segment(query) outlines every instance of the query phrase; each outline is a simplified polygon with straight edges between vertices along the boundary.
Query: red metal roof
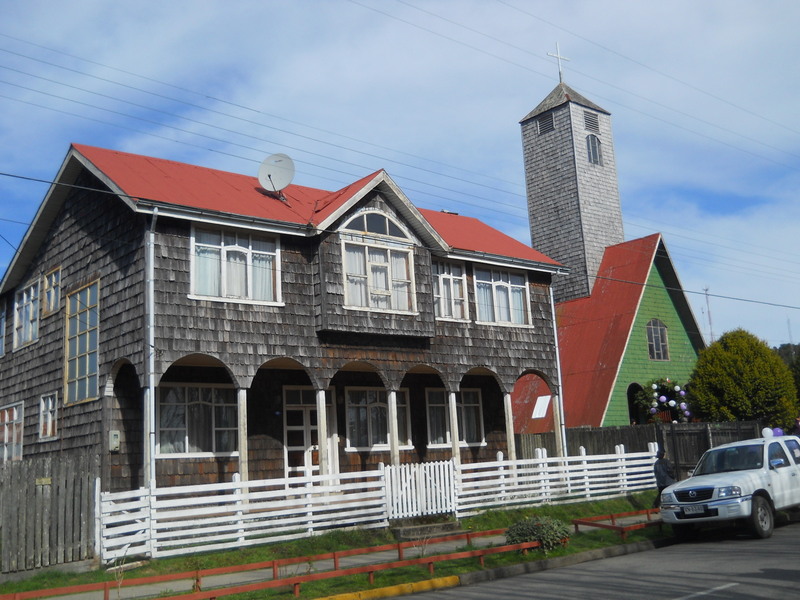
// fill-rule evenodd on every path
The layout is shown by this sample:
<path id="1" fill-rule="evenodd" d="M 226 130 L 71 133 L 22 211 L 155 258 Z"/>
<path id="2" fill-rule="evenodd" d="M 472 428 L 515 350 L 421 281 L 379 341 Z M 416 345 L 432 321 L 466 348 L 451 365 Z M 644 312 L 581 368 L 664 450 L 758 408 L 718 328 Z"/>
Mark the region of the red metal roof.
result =
<path id="1" fill-rule="evenodd" d="M 527 245 L 491 227 L 475 218 L 426 209 L 418 209 L 427 221 L 433 226 L 448 245 L 455 249 L 506 257 L 513 257 L 555 266 L 561 265 L 557 262 Z"/>
<path id="2" fill-rule="evenodd" d="M 257 177 L 238 174 L 162 159 L 82 145 L 74 144 L 73 148 L 93 165 L 135 203 L 147 200 L 193 209 L 238 215 L 279 222 L 315 226 L 321 223 L 383 172 L 377 171 L 335 192 L 289 184 L 282 192 L 284 200 L 262 192 Z M 419 211 L 448 245 L 455 249 L 526 260 L 556 266 L 561 265 L 541 253 L 474 218 L 427 210 Z"/>
<path id="3" fill-rule="evenodd" d="M 376 172 L 338 191 L 332 192 L 291 184 L 282 191 L 285 200 L 262 193 L 257 177 L 238 174 L 162 159 L 75 144 L 72 146 L 134 200 L 143 199 L 192 208 L 296 224 L 317 224 L 367 183 Z"/>
<path id="4" fill-rule="evenodd" d="M 606 248 L 591 295 L 558 304 L 556 308 L 565 419 L 566 427 L 590 426 L 599 427 L 602 423 L 639 305 L 661 238 L 660 234 L 654 234 Z M 531 426 L 535 433 L 553 430 L 552 407 L 546 418 L 537 420 Z"/>

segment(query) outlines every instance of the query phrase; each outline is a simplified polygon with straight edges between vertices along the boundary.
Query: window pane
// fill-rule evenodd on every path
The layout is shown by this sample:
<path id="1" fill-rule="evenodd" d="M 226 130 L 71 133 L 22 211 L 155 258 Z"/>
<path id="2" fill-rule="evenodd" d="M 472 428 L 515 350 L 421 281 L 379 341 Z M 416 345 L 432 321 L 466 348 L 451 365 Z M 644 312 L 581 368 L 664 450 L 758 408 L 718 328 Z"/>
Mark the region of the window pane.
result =
<path id="1" fill-rule="evenodd" d="M 386 406 L 374 405 L 370 407 L 370 415 L 371 439 L 372 445 L 379 444 L 388 444 L 388 424 Z"/>
<path id="2" fill-rule="evenodd" d="M 159 436 L 160 446 L 160 452 L 165 454 L 174 453 L 183 453 L 186 451 L 185 446 L 185 432 L 182 430 L 169 430 L 165 431 L 161 431 Z"/>
<path id="3" fill-rule="evenodd" d="M 477 298 L 478 320 L 485 322 L 490 322 L 494 321 L 494 310 L 491 284 L 483 283 L 478 283 L 476 287 L 477 289 Z"/>
<path id="4" fill-rule="evenodd" d="M 525 324 L 527 321 L 527 308 L 525 300 L 526 298 L 525 289 L 519 288 L 512 288 L 511 293 L 511 299 L 512 303 L 511 310 L 511 322 L 518 324 Z"/>
<path id="5" fill-rule="evenodd" d="M 221 253 L 219 249 L 205 248 L 197 248 L 195 264 L 195 278 L 194 285 L 196 294 L 219 297 L 221 295 L 220 282 L 221 264 Z"/>
<path id="6" fill-rule="evenodd" d="M 210 452 L 214 450 L 211 443 L 211 406 L 204 403 L 193 403 L 188 406 L 188 422 L 189 452 Z"/>
<path id="7" fill-rule="evenodd" d="M 228 251 L 226 255 L 226 297 L 243 298 L 247 298 L 247 259 L 245 253 L 233 251 L 235 252 Z"/>
<path id="8" fill-rule="evenodd" d="M 185 427 L 185 418 L 186 412 L 185 405 L 181 404 L 167 404 L 162 402 L 159 408 L 159 427 L 173 429 L 177 428 L 184 429 Z"/>
<path id="9" fill-rule="evenodd" d="M 237 431 L 217 431 L 215 435 L 215 452 L 234 452 L 237 448 Z"/>
<path id="10" fill-rule="evenodd" d="M 275 300 L 274 285 L 274 256 L 257 254 L 253 256 L 253 298 L 257 300 L 271 301 Z"/>
<path id="11" fill-rule="evenodd" d="M 430 443 L 435 444 L 442 444 L 446 442 L 447 407 L 440 405 L 431 405 L 428 410 Z"/>
<path id="12" fill-rule="evenodd" d="M 387 220 L 385 216 L 377 213 L 368 213 L 366 216 L 367 231 L 378 234 L 387 235 Z"/>

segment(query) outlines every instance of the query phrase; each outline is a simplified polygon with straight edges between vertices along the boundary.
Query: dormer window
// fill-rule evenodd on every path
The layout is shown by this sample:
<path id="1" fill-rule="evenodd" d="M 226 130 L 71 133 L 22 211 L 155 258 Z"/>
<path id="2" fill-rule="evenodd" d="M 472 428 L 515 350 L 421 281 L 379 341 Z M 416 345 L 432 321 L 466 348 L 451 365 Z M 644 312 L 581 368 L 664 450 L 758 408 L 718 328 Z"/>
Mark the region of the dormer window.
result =
<path id="1" fill-rule="evenodd" d="M 341 229 L 343 244 L 343 257 L 345 284 L 345 306 L 353 308 L 403 312 L 413 312 L 415 308 L 413 265 L 413 242 L 401 226 L 390 217 L 380 212 L 366 212 L 353 217 Z"/>

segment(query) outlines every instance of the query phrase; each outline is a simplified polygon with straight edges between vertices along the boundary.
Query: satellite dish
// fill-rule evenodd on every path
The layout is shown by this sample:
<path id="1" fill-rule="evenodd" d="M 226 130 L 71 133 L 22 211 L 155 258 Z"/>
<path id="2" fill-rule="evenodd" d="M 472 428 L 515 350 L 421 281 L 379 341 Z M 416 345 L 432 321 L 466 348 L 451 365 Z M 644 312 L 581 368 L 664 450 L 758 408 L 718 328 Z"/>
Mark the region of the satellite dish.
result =
<path id="1" fill-rule="evenodd" d="M 261 186 L 265 191 L 277 193 L 287 187 L 292 181 L 295 171 L 294 163 L 288 155 L 284 154 L 273 154 L 266 158 L 259 167 L 258 174 L 258 179 Z"/>

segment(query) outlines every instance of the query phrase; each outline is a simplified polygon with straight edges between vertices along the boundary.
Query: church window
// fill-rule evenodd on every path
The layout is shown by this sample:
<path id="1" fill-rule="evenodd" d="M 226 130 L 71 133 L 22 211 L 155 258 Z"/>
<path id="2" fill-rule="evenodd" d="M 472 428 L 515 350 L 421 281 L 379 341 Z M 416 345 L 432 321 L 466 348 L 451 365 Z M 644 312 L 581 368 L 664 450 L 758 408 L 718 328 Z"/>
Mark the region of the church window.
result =
<path id="1" fill-rule="evenodd" d="M 600 132 L 599 123 L 599 118 L 597 114 L 588 111 L 584 111 L 584 118 L 585 126 L 586 130 L 598 133 Z"/>
<path id="2" fill-rule="evenodd" d="M 553 113 L 549 113 L 542 116 L 537 119 L 538 131 L 539 135 L 550 132 L 554 130 L 554 122 Z"/>
<path id="3" fill-rule="evenodd" d="M 653 319 L 648 322 L 646 327 L 649 357 L 652 360 L 659 360 L 664 361 L 669 360 L 669 356 L 667 334 L 667 329 L 664 323 L 658 319 Z"/>
<path id="4" fill-rule="evenodd" d="M 602 165 L 602 159 L 601 144 L 599 139 L 596 135 L 590 134 L 587 138 L 587 147 L 588 159 L 591 164 Z"/>

